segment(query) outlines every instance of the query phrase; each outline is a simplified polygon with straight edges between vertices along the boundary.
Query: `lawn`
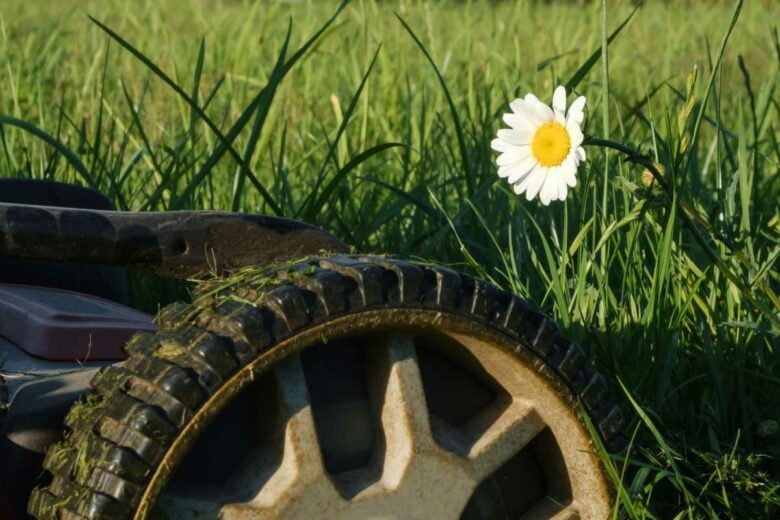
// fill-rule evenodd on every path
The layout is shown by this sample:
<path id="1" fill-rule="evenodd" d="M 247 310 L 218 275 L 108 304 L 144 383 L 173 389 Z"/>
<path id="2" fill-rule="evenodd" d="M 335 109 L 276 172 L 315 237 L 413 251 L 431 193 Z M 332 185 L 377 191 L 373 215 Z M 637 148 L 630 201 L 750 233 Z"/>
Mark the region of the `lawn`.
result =
<path id="1" fill-rule="evenodd" d="M 353 1 L 301 57 L 294 53 L 337 11 L 336 1 L 273 2 L 182 0 L 163 2 L 4 0 L 0 6 L 0 175 L 56 179 L 92 186 L 108 194 L 121 210 L 219 209 L 276 214 L 321 225 L 360 251 L 426 259 L 471 272 L 522 295 L 549 314 L 587 349 L 627 414 L 629 446 L 624 454 L 602 457 L 616 479 L 616 518 L 776 518 L 780 511 L 780 124 L 780 36 L 780 4 L 773 2 L 650 1 L 635 11 L 632 2 Z M 647 159 L 591 144 L 569 199 L 546 206 L 517 196 L 498 178 L 491 143 L 511 100 L 530 91 L 548 103 L 557 84 L 568 84 L 587 99 L 586 134 L 640 151 Z M 182 292 L 160 281 L 135 277 L 134 299 L 147 309 Z M 63 142 L 69 152 L 47 145 L 16 120 L 22 120 Z M 648 166 L 664 176 L 663 188 L 644 170 Z M 235 140 L 227 150 L 220 136 Z M 616 31 L 605 52 L 598 49 Z"/>

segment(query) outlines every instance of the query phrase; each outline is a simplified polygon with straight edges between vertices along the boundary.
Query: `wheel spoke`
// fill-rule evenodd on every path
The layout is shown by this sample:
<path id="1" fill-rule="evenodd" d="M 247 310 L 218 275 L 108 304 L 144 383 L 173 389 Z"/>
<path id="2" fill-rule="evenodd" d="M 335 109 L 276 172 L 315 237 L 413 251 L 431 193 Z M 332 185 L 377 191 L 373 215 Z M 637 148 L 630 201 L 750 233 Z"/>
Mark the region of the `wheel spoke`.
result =
<path id="1" fill-rule="evenodd" d="M 544 422 L 531 403 L 524 400 L 515 399 L 507 406 L 497 403 L 476 416 L 468 422 L 465 429 L 476 439 L 468 449 L 467 457 L 471 462 L 473 470 L 480 480 L 486 478 L 503 465 L 535 438 L 546 427 Z"/>
<path id="2" fill-rule="evenodd" d="M 581 516 L 576 504 L 561 505 L 552 499 L 548 498 L 535 506 L 521 517 L 521 520 L 579 520 Z"/>
<path id="3" fill-rule="evenodd" d="M 580 515 L 578 511 L 575 507 L 571 506 L 564 509 L 558 513 L 553 516 L 550 520 L 580 520 Z"/>
<path id="4" fill-rule="evenodd" d="M 238 518 L 246 518 L 247 511 L 251 510 L 256 518 L 272 518 L 279 515 L 284 510 L 289 499 L 294 496 L 317 495 L 321 498 L 336 499 L 338 495 L 325 470 L 311 407 L 310 399 L 304 373 L 298 356 L 294 356 L 278 365 L 274 371 L 281 415 L 284 422 L 283 457 L 279 467 L 268 480 L 254 499 L 247 503 L 225 505 L 221 511 L 223 519 Z"/>
<path id="5" fill-rule="evenodd" d="M 295 356 L 279 365 L 274 374 L 278 390 L 281 413 L 286 422 L 284 437 L 284 453 L 282 466 L 288 466 L 295 469 L 295 473 L 302 479 L 309 477 L 318 477 L 325 472 L 310 402 L 310 398 L 306 381 L 299 357 Z"/>
<path id="6" fill-rule="evenodd" d="M 414 343 L 411 337 L 398 335 L 385 339 L 381 350 L 381 364 L 386 375 L 386 386 L 383 397 L 381 421 L 385 436 L 384 479 L 386 483 L 400 479 L 411 458 L 421 451 L 429 451 L 433 446 L 429 417 L 420 371 L 416 356 Z"/>

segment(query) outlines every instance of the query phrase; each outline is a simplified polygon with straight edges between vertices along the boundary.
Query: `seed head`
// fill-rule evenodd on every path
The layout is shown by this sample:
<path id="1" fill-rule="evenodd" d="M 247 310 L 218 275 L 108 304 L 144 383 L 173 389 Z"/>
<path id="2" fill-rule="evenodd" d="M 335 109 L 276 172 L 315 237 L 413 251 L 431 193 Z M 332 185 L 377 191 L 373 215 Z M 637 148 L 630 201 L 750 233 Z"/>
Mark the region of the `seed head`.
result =
<path id="1" fill-rule="evenodd" d="M 641 177 L 642 183 L 646 188 L 650 188 L 658 184 L 658 183 L 650 169 L 646 168 L 642 171 Z M 657 171 L 663 176 L 665 172 L 664 166 L 659 163 L 655 163 L 654 166 Z"/>

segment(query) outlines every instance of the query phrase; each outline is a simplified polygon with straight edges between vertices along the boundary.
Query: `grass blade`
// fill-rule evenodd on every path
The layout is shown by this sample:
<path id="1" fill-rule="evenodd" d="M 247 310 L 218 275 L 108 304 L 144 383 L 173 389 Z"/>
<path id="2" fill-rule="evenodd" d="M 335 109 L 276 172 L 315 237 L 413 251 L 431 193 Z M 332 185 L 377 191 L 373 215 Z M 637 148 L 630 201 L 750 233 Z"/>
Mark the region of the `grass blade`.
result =
<path id="1" fill-rule="evenodd" d="M 284 42 L 278 58 L 267 84 L 263 89 L 255 119 L 246 147 L 233 196 L 232 211 L 238 211 L 245 178 L 250 174 L 249 165 L 253 156 L 263 127 L 269 112 L 275 94 L 284 74 L 284 62 L 292 31 L 292 20 L 290 20 Z M 277 206 L 276 212 L 280 215 L 281 209 Z"/>
<path id="2" fill-rule="evenodd" d="M 375 52 L 369 66 L 364 74 L 358 87 L 354 94 L 337 130 L 335 138 L 329 145 L 327 156 L 323 162 L 317 177 L 317 182 L 301 206 L 302 210 L 305 208 L 303 219 L 310 222 L 318 212 L 326 199 L 335 188 L 334 182 L 344 177 L 338 174 L 334 177 L 326 188 L 324 192 L 317 198 L 317 192 L 324 176 L 328 161 L 333 160 L 338 166 L 335 153 L 340 140 L 357 106 L 357 103 L 366 84 L 369 76 L 376 62 L 381 46 L 381 44 Z"/>
<path id="3" fill-rule="evenodd" d="M 567 92 L 573 91 L 596 63 L 602 55 L 602 46 L 599 46 L 566 83 L 565 86 Z M 629 15 L 609 36 L 606 41 L 608 46 L 613 41 L 634 16 L 641 6 L 639 3 Z"/>
<path id="4" fill-rule="evenodd" d="M 322 208 L 343 179 L 352 171 L 361 164 L 371 157 L 385 150 L 396 147 L 406 147 L 403 143 L 392 142 L 388 143 L 383 143 L 370 148 L 362 152 L 354 157 L 337 172 L 328 184 L 322 191 L 316 201 L 309 204 L 307 208 L 307 221 L 313 221 Z"/>
<path id="5" fill-rule="evenodd" d="M 468 149 L 466 145 L 463 129 L 457 109 L 445 80 L 435 62 L 426 48 L 403 18 L 396 13 L 396 16 L 402 24 L 405 29 L 420 49 L 429 63 L 432 67 L 444 92 L 448 104 L 455 129 L 461 158 L 461 167 L 467 182 L 468 193 L 470 197 L 474 195 L 476 190 L 476 180 L 470 162 Z"/>
<path id="6" fill-rule="evenodd" d="M 98 189 L 97 184 L 89 171 L 74 152 L 57 139 L 34 125 L 28 122 L 9 116 L 4 116 L 0 115 L 0 126 L 5 125 L 13 126 L 21 129 L 29 133 L 45 142 L 55 149 L 61 156 L 63 156 L 74 169 L 82 178 L 88 186 L 94 189 Z"/>

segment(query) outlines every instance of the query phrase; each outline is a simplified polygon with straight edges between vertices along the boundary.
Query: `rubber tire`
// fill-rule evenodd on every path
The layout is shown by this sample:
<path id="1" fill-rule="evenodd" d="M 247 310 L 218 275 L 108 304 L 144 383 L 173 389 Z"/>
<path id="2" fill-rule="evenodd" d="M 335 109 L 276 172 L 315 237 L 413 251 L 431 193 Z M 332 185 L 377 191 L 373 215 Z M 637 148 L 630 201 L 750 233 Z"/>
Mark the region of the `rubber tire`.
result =
<path id="1" fill-rule="evenodd" d="M 131 519 L 155 469 L 183 427 L 198 409 L 231 375 L 282 340 L 329 320 L 371 309 L 418 308 L 456 314 L 484 323 L 511 337 L 538 359 L 537 368 L 552 378 L 558 378 L 580 400 L 608 449 L 618 450 L 622 443 L 623 417 L 619 408 L 608 402 L 605 379 L 587 366 L 584 350 L 561 335 L 555 323 L 521 299 L 486 282 L 442 267 L 375 257 L 339 256 L 310 259 L 280 267 L 252 280 L 221 289 L 221 297 L 231 294 L 239 297 L 215 306 L 212 294 L 220 291 L 220 280 L 204 284 L 191 307 L 178 304 L 165 308 L 158 317 L 160 332 L 137 334 L 127 343 L 128 360 L 102 369 L 91 382 L 94 389 L 84 402 L 75 405 L 64 421 L 68 431 L 64 439 L 48 449 L 43 468 L 52 475 L 50 485 L 33 490 L 28 507 L 29 514 L 40 519 Z"/>

